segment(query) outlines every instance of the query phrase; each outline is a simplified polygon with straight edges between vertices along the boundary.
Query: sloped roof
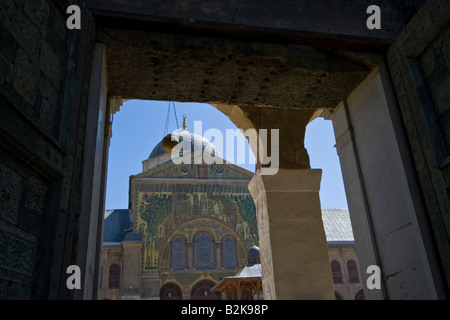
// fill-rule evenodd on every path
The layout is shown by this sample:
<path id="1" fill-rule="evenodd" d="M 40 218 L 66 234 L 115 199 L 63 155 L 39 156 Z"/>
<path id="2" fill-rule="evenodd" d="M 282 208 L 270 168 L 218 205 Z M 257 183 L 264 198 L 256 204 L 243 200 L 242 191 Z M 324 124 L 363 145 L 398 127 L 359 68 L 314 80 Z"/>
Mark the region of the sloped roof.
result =
<path id="1" fill-rule="evenodd" d="M 353 232 L 350 217 L 348 209 L 322 209 L 322 218 L 326 235 L 326 239 L 329 244 L 335 242 L 354 242 Z"/>
<path id="2" fill-rule="evenodd" d="M 239 271 L 239 273 L 235 276 L 226 277 L 214 286 L 211 290 L 216 292 L 232 288 L 241 290 L 245 290 L 247 288 L 261 288 L 262 284 L 261 264 L 249 264 Z"/>
<path id="3" fill-rule="evenodd" d="M 124 235 L 124 230 L 130 228 L 131 224 L 129 213 L 129 209 L 116 209 L 112 210 L 105 210 L 105 214 L 103 230 L 103 242 L 122 242 Z"/>
<path id="4" fill-rule="evenodd" d="M 257 263 L 259 264 L 249 264 L 247 265 L 242 269 L 240 271 L 235 277 L 240 278 L 261 277 L 261 264 Z"/>

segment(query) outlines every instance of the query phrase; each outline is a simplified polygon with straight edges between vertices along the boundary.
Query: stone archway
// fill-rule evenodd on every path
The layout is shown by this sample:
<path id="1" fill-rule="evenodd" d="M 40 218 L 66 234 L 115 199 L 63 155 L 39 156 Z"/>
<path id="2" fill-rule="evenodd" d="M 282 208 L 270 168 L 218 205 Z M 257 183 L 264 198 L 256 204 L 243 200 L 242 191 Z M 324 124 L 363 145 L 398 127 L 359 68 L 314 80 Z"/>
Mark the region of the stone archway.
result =
<path id="1" fill-rule="evenodd" d="M 210 290 L 216 285 L 213 281 L 209 280 L 199 280 L 193 287 L 191 291 L 191 300 L 220 300 L 220 293 L 214 292 Z"/>
<path id="2" fill-rule="evenodd" d="M 57 1 L 43 0 L 32 4 L 27 1 L 3 1 L 0 9 L 3 44 L 0 49 L 1 117 L 0 121 L 1 177 L 6 183 L 1 186 L 3 208 L 11 208 L 3 215 L 0 234 L 3 246 L 18 242 L 25 251 L 15 250 L 12 259 L 3 259 L 2 266 L 12 275 L 1 278 L 2 295 L 10 298 L 95 299 L 102 208 L 110 124 L 108 120 L 114 97 L 219 103 L 239 106 L 247 117 L 252 108 L 274 108 L 309 111 L 326 108 L 334 122 L 347 193 L 352 195 L 351 216 L 358 228 L 357 240 L 366 254 L 362 267 L 377 263 L 382 269 L 388 298 L 444 298 L 448 296 L 450 279 L 448 211 L 450 207 L 448 192 L 449 177 L 448 126 L 448 30 L 449 3 L 438 0 L 378 1 L 383 10 L 383 27 L 380 31 L 366 28 L 366 10 L 372 1 L 304 1 L 280 3 L 265 1 L 189 1 L 174 6 L 172 1 L 116 0 L 72 1 L 81 7 L 83 29 L 67 31 L 64 27 L 65 5 Z M 82 289 L 74 292 L 65 287 L 66 267 L 77 264 L 84 275 Z M 284 164 L 299 165 L 295 157 L 304 154 L 298 140 L 296 146 L 286 151 Z M 373 291 L 365 292 L 366 298 L 381 297 Z M 366 62 L 375 57 L 378 70 Z M 268 211 L 274 211 L 268 200 Z M 10 267 L 12 261 L 21 267 Z"/>
<path id="3" fill-rule="evenodd" d="M 325 235 L 321 219 L 319 193 L 321 170 L 310 168 L 308 153 L 304 146 L 304 137 L 307 124 L 325 110 L 332 110 L 341 97 L 349 95 L 357 83 L 366 77 L 373 65 L 367 62 L 363 64 L 351 55 L 336 54 L 331 51 L 317 51 L 311 48 L 293 54 L 282 46 L 275 45 L 273 50 L 282 56 L 275 58 L 272 52 L 265 58 L 265 48 L 258 53 L 254 50 L 254 57 L 243 54 L 240 47 L 233 55 L 224 58 L 221 43 L 213 45 L 214 51 L 200 47 L 196 43 L 197 39 L 175 37 L 173 43 L 157 35 L 154 40 L 162 47 L 148 45 L 148 37 L 145 41 L 139 33 L 132 33 L 132 38 L 123 43 L 108 40 L 104 47 L 106 60 L 108 64 L 108 90 L 120 99 L 127 98 L 165 99 L 172 95 L 175 100 L 200 102 L 205 100 L 224 113 L 242 130 L 279 129 L 280 133 L 279 140 L 264 146 L 266 155 L 275 142 L 280 155 L 276 175 L 261 174 L 265 166 L 259 161 L 256 174 L 249 187 L 256 204 L 261 253 L 264 295 L 268 299 L 334 299 L 331 276 L 329 268 Z M 153 88 L 153 92 L 139 91 L 143 84 L 134 83 L 129 70 L 118 64 L 123 54 L 133 52 L 142 58 L 125 67 L 138 72 L 148 70 L 139 77 L 145 79 L 144 84 Z M 181 50 L 188 66 L 194 62 L 196 67 L 189 69 L 189 78 L 177 79 L 187 73 L 186 66 L 180 66 L 176 57 L 162 61 L 158 55 L 168 46 L 169 50 Z M 253 97 L 240 90 L 232 80 L 233 76 L 242 79 L 249 69 L 253 68 L 253 79 L 245 79 L 250 87 L 256 85 Z M 266 93 L 268 82 L 282 84 L 278 89 L 294 93 L 290 95 L 276 98 Z M 229 78 L 225 79 L 208 64 L 230 68 Z M 304 260 L 286 264 L 286 257 L 295 253 Z M 249 144 L 256 155 L 261 150 L 260 144 L 254 142 Z M 314 278 L 314 288 L 306 289 L 301 283 L 310 282 Z M 226 95 L 234 93 L 232 103 L 224 103 Z M 177 74 L 165 73 L 164 68 L 174 68 L 178 70 Z M 195 85 L 199 78 L 206 79 L 198 84 L 201 93 L 196 92 Z M 188 90 L 177 90 L 182 81 Z M 248 62 L 246 67 L 235 68 L 244 62 Z M 307 91 L 293 90 L 295 86 Z M 264 73 L 272 76 L 261 78 Z M 194 48 L 185 45 L 188 41 Z M 125 83 L 124 79 L 129 79 L 131 83 Z M 119 73 L 121 81 L 117 81 Z M 148 78 L 154 72 L 154 77 Z"/>
<path id="4" fill-rule="evenodd" d="M 396 111 L 397 106 L 386 65 L 382 57 L 339 50 L 222 38 L 211 38 L 206 35 L 156 33 L 148 30 L 124 30 L 109 26 L 98 32 L 97 38 L 105 56 L 108 94 L 120 100 L 133 98 L 161 100 L 207 102 L 229 113 L 243 127 L 262 129 L 283 128 L 278 145 L 280 152 L 279 172 L 273 176 L 256 174 L 253 185 L 253 194 L 264 229 L 270 229 L 270 234 L 263 231 L 261 258 L 268 257 L 263 265 L 263 278 L 267 278 L 265 295 L 269 298 L 288 299 L 333 299 L 333 293 L 325 256 L 325 240 L 319 215 L 321 205 L 317 195 L 320 184 L 320 170 L 311 169 L 303 141 L 306 124 L 321 112 L 334 121 L 337 138 L 342 139 L 343 146 L 353 147 L 353 155 L 347 150 L 342 156 L 349 178 L 356 172 L 360 179 L 353 185 L 354 181 L 344 183 L 356 190 L 353 205 L 360 213 L 354 216 L 363 249 L 369 248 L 361 266 L 376 264 L 389 271 L 386 279 L 398 286 L 396 275 L 412 285 L 419 275 L 421 287 L 427 287 L 426 293 L 413 289 L 415 296 L 428 295 L 436 297 L 439 285 L 427 285 L 427 279 L 440 276 L 439 268 L 433 264 L 436 259 L 432 241 L 423 240 L 421 232 L 429 232 L 426 225 L 418 225 L 426 218 L 418 190 L 414 186 L 417 182 L 411 165 L 404 134 L 396 125 L 402 125 Z M 377 139 L 361 145 L 363 138 L 370 136 L 371 126 L 367 125 L 354 138 L 351 121 L 359 110 L 369 120 L 377 117 L 377 124 L 388 124 L 390 154 L 379 162 L 383 166 L 371 171 L 369 158 L 362 159 L 358 154 L 365 146 L 378 147 L 384 145 Z M 388 252 L 391 247 L 379 248 L 386 235 L 399 237 L 405 259 L 392 258 Z M 377 189 L 393 191 L 386 195 L 402 198 L 401 210 L 393 206 L 387 210 L 378 204 L 380 199 Z M 290 268 L 303 276 L 292 277 L 300 283 L 315 278 L 316 290 L 302 291 L 284 276 Z M 282 262 L 293 252 L 311 258 L 301 271 Z M 373 92 L 377 93 L 371 101 L 381 108 L 357 107 L 365 104 L 357 99 Z M 373 185 L 375 189 L 366 188 L 363 176 L 388 178 Z M 394 217 L 400 212 L 405 212 L 401 221 L 409 221 L 403 226 L 395 219 L 381 219 L 389 213 Z M 386 291 L 371 293 L 373 298 L 388 298 Z M 414 259 L 414 267 L 410 270 L 399 261 L 408 261 Z M 383 167 L 400 174 L 398 176 L 385 174 Z M 306 230 L 302 238 L 297 230 Z M 384 153 L 377 149 L 378 158 Z M 401 289 L 394 293 L 402 296 Z"/>
<path id="5" fill-rule="evenodd" d="M 349 94 L 369 73 L 373 65 L 368 61 L 351 54 L 324 49 L 276 44 L 252 43 L 204 37 L 169 35 L 140 31 L 123 31 L 109 28 L 101 37 L 103 42 L 108 74 L 108 89 L 111 95 L 124 99 L 138 99 L 207 102 L 223 112 L 242 130 L 279 130 L 279 140 L 266 145 L 261 151 L 259 135 L 250 146 L 255 154 L 269 154 L 272 149 L 279 153 L 279 163 L 275 164 L 277 175 L 264 176 L 266 158 L 257 158 L 257 172 L 250 186 L 257 207 L 263 276 L 263 283 L 266 298 L 293 299 L 309 298 L 318 299 L 333 299 L 331 275 L 328 267 L 326 241 L 321 219 L 318 193 L 322 171 L 310 169 L 309 158 L 304 145 L 304 136 L 307 124 L 317 113 L 318 109 L 334 108 L 341 99 Z M 310 258 L 306 270 L 292 264 L 287 266 L 284 259 L 290 252 L 296 252 L 298 256 Z M 292 281 L 286 278 L 286 273 L 299 282 L 314 278 L 317 289 L 302 291 L 303 284 L 292 285 Z M 277 207 L 282 201 L 289 204 L 290 219 L 283 219 L 285 207 Z M 302 233 L 294 231 L 293 225 L 306 231 Z M 286 230 L 293 230 L 290 237 L 286 238 Z M 280 201 L 280 197 L 288 197 Z"/>
<path id="6" fill-rule="evenodd" d="M 241 129 L 271 129 L 282 128 L 279 141 L 280 158 L 278 174 L 263 176 L 259 170 L 250 186 L 257 207 L 260 236 L 261 258 L 263 266 L 263 285 L 267 299 L 333 299 L 331 275 L 328 267 L 326 241 L 320 216 L 320 203 L 318 195 L 321 176 L 320 170 L 310 168 L 308 154 L 303 143 L 306 126 L 311 120 L 321 114 L 334 119 L 338 115 L 332 107 L 303 108 L 293 105 L 287 107 L 267 105 L 232 105 L 221 102 L 208 102 L 223 112 Z M 363 247 L 371 248 L 362 264 L 363 267 L 374 264 L 381 264 L 375 239 L 367 236 L 373 232 L 370 228 L 371 217 L 367 214 L 365 218 L 357 223 L 364 242 Z M 360 76 L 367 79 L 361 82 L 362 86 L 372 85 L 371 79 L 381 71 L 385 73 L 382 62 L 379 61 L 381 68 L 374 68 L 371 75 L 367 78 L 369 66 L 362 67 Z M 301 258 L 308 257 L 306 262 L 286 264 L 286 259 L 293 251 Z M 305 286 L 293 284 L 292 277 L 298 283 L 311 282 L 312 278 L 317 279 L 314 290 L 302 290 Z M 342 96 L 359 94 L 357 91 L 347 93 L 345 88 L 335 88 Z M 383 298 L 378 290 L 372 298 Z M 343 125 L 338 121 L 334 121 L 336 129 Z M 403 171 L 401 163 L 396 163 L 397 168 Z M 346 74 L 350 78 L 355 75 L 351 71 Z M 318 85 L 326 80 L 316 79 Z M 194 98 L 185 96 L 187 102 Z M 307 96 L 314 101 L 314 95 Z M 205 89 L 203 95 L 210 93 Z M 351 65 L 354 60 L 347 60 Z M 375 64 L 378 60 L 372 57 Z M 328 76 L 324 72 L 323 79 Z M 334 102 L 330 100 L 324 104 Z M 390 107 L 384 103 L 383 107 Z M 269 144 L 266 149 L 271 149 Z M 255 151 L 255 145 L 251 146 Z M 292 215 L 286 215 L 287 211 Z M 285 277 L 288 273 L 291 277 Z"/>
<path id="7" fill-rule="evenodd" d="M 182 298 L 182 291 L 179 285 L 175 283 L 170 282 L 165 284 L 160 288 L 160 300 L 181 300 Z"/>

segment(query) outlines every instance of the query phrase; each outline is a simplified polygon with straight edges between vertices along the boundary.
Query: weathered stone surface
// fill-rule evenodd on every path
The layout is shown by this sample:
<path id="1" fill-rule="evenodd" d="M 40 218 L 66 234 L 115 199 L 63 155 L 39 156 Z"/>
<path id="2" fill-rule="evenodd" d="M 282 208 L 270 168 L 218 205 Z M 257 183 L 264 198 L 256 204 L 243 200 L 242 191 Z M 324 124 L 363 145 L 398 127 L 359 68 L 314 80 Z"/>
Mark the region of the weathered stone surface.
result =
<path id="1" fill-rule="evenodd" d="M 232 119 L 250 128 L 258 121 L 245 119 L 247 107 L 269 107 L 311 110 L 336 107 L 366 76 L 372 67 L 336 50 L 362 51 L 383 54 L 390 44 L 388 60 L 420 184 L 412 186 L 425 201 L 427 215 L 420 224 L 421 239 L 437 251 L 438 259 L 424 258 L 442 269 L 442 277 L 428 274 L 442 288 L 442 297 L 447 297 L 450 280 L 449 213 L 448 189 L 450 172 L 448 149 L 450 139 L 448 101 L 448 33 L 449 1 L 423 0 L 376 1 L 382 8 L 382 31 L 367 31 L 365 9 L 374 1 L 300 1 L 283 3 L 268 1 L 151 1 L 99 0 L 79 1 L 57 0 L 0 0 L 0 159 L 4 176 L 7 167 L 22 178 L 2 183 L 2 205 L 17 210 L 17 199 L 13 194 L 20 184 L 21 196 L 18 212 L 2 212 L 0 228 L 0 298 L 82 298 L 84 293 L 67 291 L 64 280 L 66 266 L 79 260 L 85 269 L 86 249 L 82 244 L 85 238 L 80 229 L 80 222 L 86 213 L 81 210 L 82 195 L 85 154 L 87 102 L 94 36 L 91 12 L 82 5 L 86 2 L 96 15 L 97 41 L 106 43 L 110 96 L 129 98 L 208 102 L 234 105 L 229 111 Z M 83 29 L 75 32 L 65 30 L 66 7 L 76 3 L 82 6 Z M 405 285 L 390 271 L 393 293 L 404 292 Z M 296 145 L 286 159 L 291 164 L 302 158 L 300 148 Z M 82 289 L 92 293 L 96 282 L 92 278 L 92 284 Z M 420 6 L 420 13 L 404 27 Z M 88 270 L 90 277 L 96 270 Z"/>
<path id="2" fill-rule="evenodd" d="M 398 98 L 399 106 L 411 148 L 412 155 L 420 182 L 420 186 L 425 200 L 430 223 L 433 229 L 434 239 L 424 239 L 431 242 L 438 248 L 441 261 L 438 262 L 446 279 L 447 289 L 450 284 L 450 244 L 448 240 L 450 233 L 450 221 L 449 217 L 450 205 L 449 197 L 450 173 L 450 120 L 448 88 L 445 84 L 448 80 L 448 73 L 450 68 L 449 49 L 449 30 L 450 5 L 449 1 L 430 0 L 411 21 L 388 51 L 387 59 L 395 88 Z"/>
<path id="3" fill-rule="evenodd" d="M 276 175 L 261 175 L 257 170 L 249 185 L 249 189 L 255 201 L 261 252 L 262 282 L 265 299 L 298 299 L 302 300 L 315 299 L 334 299 L 334 295 L 330 268 L 328 262 L 328 252 L 320 209 L 319 190 L 322 170 L 303 169 L 293 170 L 280 169 Z"/>
<path id="4" fill-rule="evenodd" d="M 351 92 L 369 73 L 370 67 L 359 62 L 353 61 L 341 54 L 326 50 L 317 50 L 309 47 L 254 43 L 205 38 L 199 38 L 108 29 L 99 35 L 106 42 L 106 57 L 108 65 L 108 88 L 111 95 L 125 98 L 201 102 L 214 102 L 240 105 L 284 107 L 289 108 L 334 108 L 340 100 Z"/>
<path id="5" fill-rule="evenodd" d="M 330 44 L 329 39 L 338 40 L 341 44 L 346 41 L 365 40 L 370 43 L 389 43 L 397 36 L 412 14 L 422 4 L 424 0 L 404 1 L 381 0 L 376 2 L 382 9 L 382 29 L 374 31 L 366 28 L 366 20 L 369 15 L 365 12 L 369 6 L 374 4 L 372 0 L 349 1 L 343 0 L 337 1 L 331 0 L 311 1 L 307 0 L 287 1 L 255 0 L 243 1 L 235 0 L 227 1 L 223 0 L 187 1 L 136 0 L 132 2 L 124 0 L 87 0 L 87 5 L 95 14 L 135 18 L 156 24 L 165 30 L 170 29 L 178 33 L 182 27 L 184 32 L 190 29 L 192 33 L 205 32 L 214 32 L 227 35 L 231 34 L 235 37 L 244 36 L 248 38 L 270 39 L 274 41 L 306 41 L 318 44 L 324 41 Z"/>
<path id="6" fill-rule="evenodd" d="M 82 144 L 85 134 L 83 130 L 86 89 L 89 83 L 85 79 L 89 72 L 90 56 L 88 49 L 90 45 L 89 10 L 82 10 L 85 29 L 75 33 L 68 33 L 65 29 L 66 9 L 69 2 L 64 0 L 8 0 L 0 2 L 0 111 L 0 224 L 0 297 L 6 299 L 44 299 L 71 298 L 72 293 L 68 292 L 62 279 L 66 275 L 65 270 L 77 256 L 83 256 L 85 250 L 77 248 L 79 226 L 76 222 L 76 217 L 82 214 L 77 207 L 80 199 L 78 195 L 80 164 L 83 160 Z"/>

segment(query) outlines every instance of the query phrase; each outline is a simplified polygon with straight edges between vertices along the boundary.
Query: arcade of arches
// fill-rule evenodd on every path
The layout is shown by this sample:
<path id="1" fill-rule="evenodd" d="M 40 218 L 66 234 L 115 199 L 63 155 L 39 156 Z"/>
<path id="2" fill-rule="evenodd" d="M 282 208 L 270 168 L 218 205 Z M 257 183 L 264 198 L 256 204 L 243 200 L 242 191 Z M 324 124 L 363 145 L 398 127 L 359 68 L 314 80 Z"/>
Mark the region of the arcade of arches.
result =
<path id="1" fill-rule="evenodd" d="M 191 292 L 190 300 L 216 300 L 220 299 L 220 295 L 211 292 L 211 288 L 214 287 L 215 283 L 209 280 L 202 280 L 195 284 Z M 160 294 L 161 300 L 181 300 L 181 288 L 177 284 L 173 283 L 169 283 L 164 285 L 161 289 L 161 293 Z"/>
<path id="2" fill-rule="evenodd" d="M 361 270 L 377 264 L 382 270 L 382 289 L 364 291 L 365 299 L 440 299 L 448 297 L 450 284 L 449 199 L 450 172 L 449 61 L 450 3 L 438 0 L 377 1 L 383 8 L 383 29 L 370 31 L 365 27 L 367 5 L 372 1 L 300 1 L 298 6 L 275 5 L 270 1 L 247 1 L 238 6 L 232 1 L 185 1 L 183 6 L 172 6 L 166 1 L 87 0 L 83 1 L 49 0 L 9 0 L 0 3 L 0 204 L 0 295 L 5 298 L 94 299 L 99 280 L 101 233 L 108 149 L 111 132 L 110 115 L 118 111 L 124 98 L 209 103 L 223 112 L 241 129 L 279 129 L 279 169 L 276 175 L 261 175 L 260 167 L 248 185 L 256 207 L 264 295 L 265 299 L 335 299 L 326 243 L 320 213 L 319 190 L 322 170 L 311 168 L 303 142 L 306 124 L 318 115 L 330 119 L 333 123 Z M 81 30 L 71 31 L 64 27 L 68 2 L 80 4 L 83 24 Z M 82 290 L 71 291 L 64 284 L 68 265 L 79 265 L 83 273 Z"/>

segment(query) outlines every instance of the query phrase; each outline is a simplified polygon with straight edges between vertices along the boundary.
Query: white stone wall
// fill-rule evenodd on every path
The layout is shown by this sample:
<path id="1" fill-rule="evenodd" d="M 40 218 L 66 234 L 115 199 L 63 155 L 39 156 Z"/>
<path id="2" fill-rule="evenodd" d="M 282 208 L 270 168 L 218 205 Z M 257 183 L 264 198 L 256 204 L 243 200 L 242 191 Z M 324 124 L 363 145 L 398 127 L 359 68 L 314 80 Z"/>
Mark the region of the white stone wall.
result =
<path id="1" fill-rule="evenodd" d="M 364 280 L 369 276 L 365 272 L 367 266 L 376 264 L 376 247 L 379 254 L 382 272 L 386 286 L 387 298 L 392 299 L 430 299 L 437 298 L 424 245 L 418 223 L 416 208 L 412 198 L 407 175 L 412 174 L 404 165 L 401 152 L 401 139 L 395 126 L 400 125 L 391 115 L 390 108 L 394 108 L 395 100 L 387 98 L 390 85 L 377 69 L 348 97 L 347 104 L 351 123 L 348 122 L 344 103 L 339 104 L 334 113 L 333 122 L 336 139 L 336 145 L 340 160 L 357 250 Z M 366 299 L 383 299 L 382 290 L 369 290 L 365 289 Z M 373 225 L 375 243 L 371 242 L 369 220 Z M 353 141 L 348 127 L 353 127 L 355 140 Z M 358 157 L 361 174 L 357 175 Z"/>

